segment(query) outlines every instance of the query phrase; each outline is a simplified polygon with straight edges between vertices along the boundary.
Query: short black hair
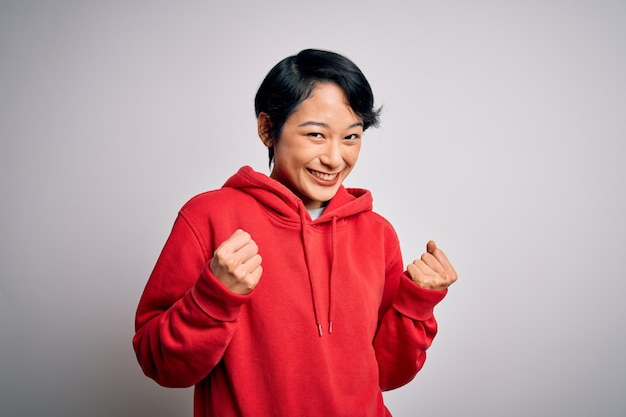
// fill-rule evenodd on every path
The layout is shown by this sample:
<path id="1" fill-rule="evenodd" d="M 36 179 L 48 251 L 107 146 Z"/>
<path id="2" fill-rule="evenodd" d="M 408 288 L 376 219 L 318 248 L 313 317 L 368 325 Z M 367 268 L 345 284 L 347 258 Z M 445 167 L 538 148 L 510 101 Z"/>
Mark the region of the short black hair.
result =
<path id="1" fill-rule="evenodd" d="M 379 123 L 380 108 L 374 109 L 374 97 L 369 83 L 359 68 L 349 59 L 335 52 L 313 49 L 305 49 L 297 54 L 283 59 L 270 70 L 261 84 L 255 96 L 255 111 L 257 118 L 262 113 L 268 114 L 271 123 L 271 127 L 268 135 L 275 140 L 279 139 L 283 125 L 299 104 L 309 97 L 318 83 L 331 82 L 339 86 L 344 92 L 352 109 L 363 121 L 363 130 L 371 126 L 376 127 Z M 271 166 L 274 155 L 274 148 L 269 146 L 269 161 Z"/>

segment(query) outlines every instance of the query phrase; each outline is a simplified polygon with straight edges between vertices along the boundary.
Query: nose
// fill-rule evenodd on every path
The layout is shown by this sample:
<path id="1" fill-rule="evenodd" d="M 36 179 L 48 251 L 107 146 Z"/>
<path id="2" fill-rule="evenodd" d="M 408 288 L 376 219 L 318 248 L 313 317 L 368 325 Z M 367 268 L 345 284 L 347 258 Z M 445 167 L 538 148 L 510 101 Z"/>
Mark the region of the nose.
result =
<path id="1" fill-rule="evenodd" d="M 343 158 L 340 141 L 336 140 L 329 140 L 326 144 L 322 153 L 320 156 L 320 160 L 322 164 L 330 168 L 335 168 L 341 165 Z"/>

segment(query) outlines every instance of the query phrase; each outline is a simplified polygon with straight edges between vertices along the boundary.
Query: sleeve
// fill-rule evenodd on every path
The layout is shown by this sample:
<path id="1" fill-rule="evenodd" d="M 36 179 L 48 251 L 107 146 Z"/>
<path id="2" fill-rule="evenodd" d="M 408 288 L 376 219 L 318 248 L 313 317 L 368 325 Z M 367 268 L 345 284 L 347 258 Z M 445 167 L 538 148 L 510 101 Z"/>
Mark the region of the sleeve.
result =
<path id="1" fill-rule="evenodd" d="M 441 291 L 431 290 L 422 288 L 415 284 L 403 270 L 401 258 L 391 267 L 389 272 L 400 279 L 390 305 L 380 320 L 378 331 L 374 340 L 374 346 L 379 367 L 380 388 L 385 391 L 394 389 L 404 385 L 411 381 L 422 367 L 426 358 L 426 350 L 430 347 L 437 331 L 437 323 L 433 314 L 434 306 L 446 296 L 447 290 Z"/>
<path id="2" fill-rule="evenodd" d="M 199 238 L 195 228 L 183 215 L 179 214 L 140 299 L 135 320 L 134 350 L 144 373 L 161 385 L 169 387 L 188 387 L 196 384 L 206 377 L 221 359 L 237 327 L 237 319 L 242 307 L 252 295 L 236 295 L 224 287 L 210 271 L 208 251 Z"/>

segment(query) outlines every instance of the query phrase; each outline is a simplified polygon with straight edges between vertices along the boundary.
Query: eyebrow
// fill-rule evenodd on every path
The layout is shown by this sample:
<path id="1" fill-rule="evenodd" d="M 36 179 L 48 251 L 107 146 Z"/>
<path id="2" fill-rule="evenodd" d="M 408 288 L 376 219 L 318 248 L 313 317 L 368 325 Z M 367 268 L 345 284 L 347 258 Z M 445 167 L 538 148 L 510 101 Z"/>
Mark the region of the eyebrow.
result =
<path id="1" fill-rule="evenodd" d="M 312 126 L 317 126 L 329 129 L 331 127 L 327 124 L 322 122 L 311 121 L 307 121 L 307 122 L 302 123 L 297 127 Z M 364 126 L 363 122 L 357 122 L 347 127 L 349 128 L 346 129 L 349 129 L 357 127 L 362 127 Z"/>

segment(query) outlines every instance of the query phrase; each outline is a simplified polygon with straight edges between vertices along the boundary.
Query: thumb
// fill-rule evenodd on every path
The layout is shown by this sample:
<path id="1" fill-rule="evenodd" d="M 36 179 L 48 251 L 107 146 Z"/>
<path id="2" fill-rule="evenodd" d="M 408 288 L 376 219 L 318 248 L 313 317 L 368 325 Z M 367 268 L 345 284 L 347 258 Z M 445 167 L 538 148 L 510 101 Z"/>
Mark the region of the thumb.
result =
<path id="1" fill-rule="evenodd" d="M 427 244 L 426 247 L 427 252 L 431 254 L 437 249 L 436 243 L 434 241 L 430 240 Z"/>

